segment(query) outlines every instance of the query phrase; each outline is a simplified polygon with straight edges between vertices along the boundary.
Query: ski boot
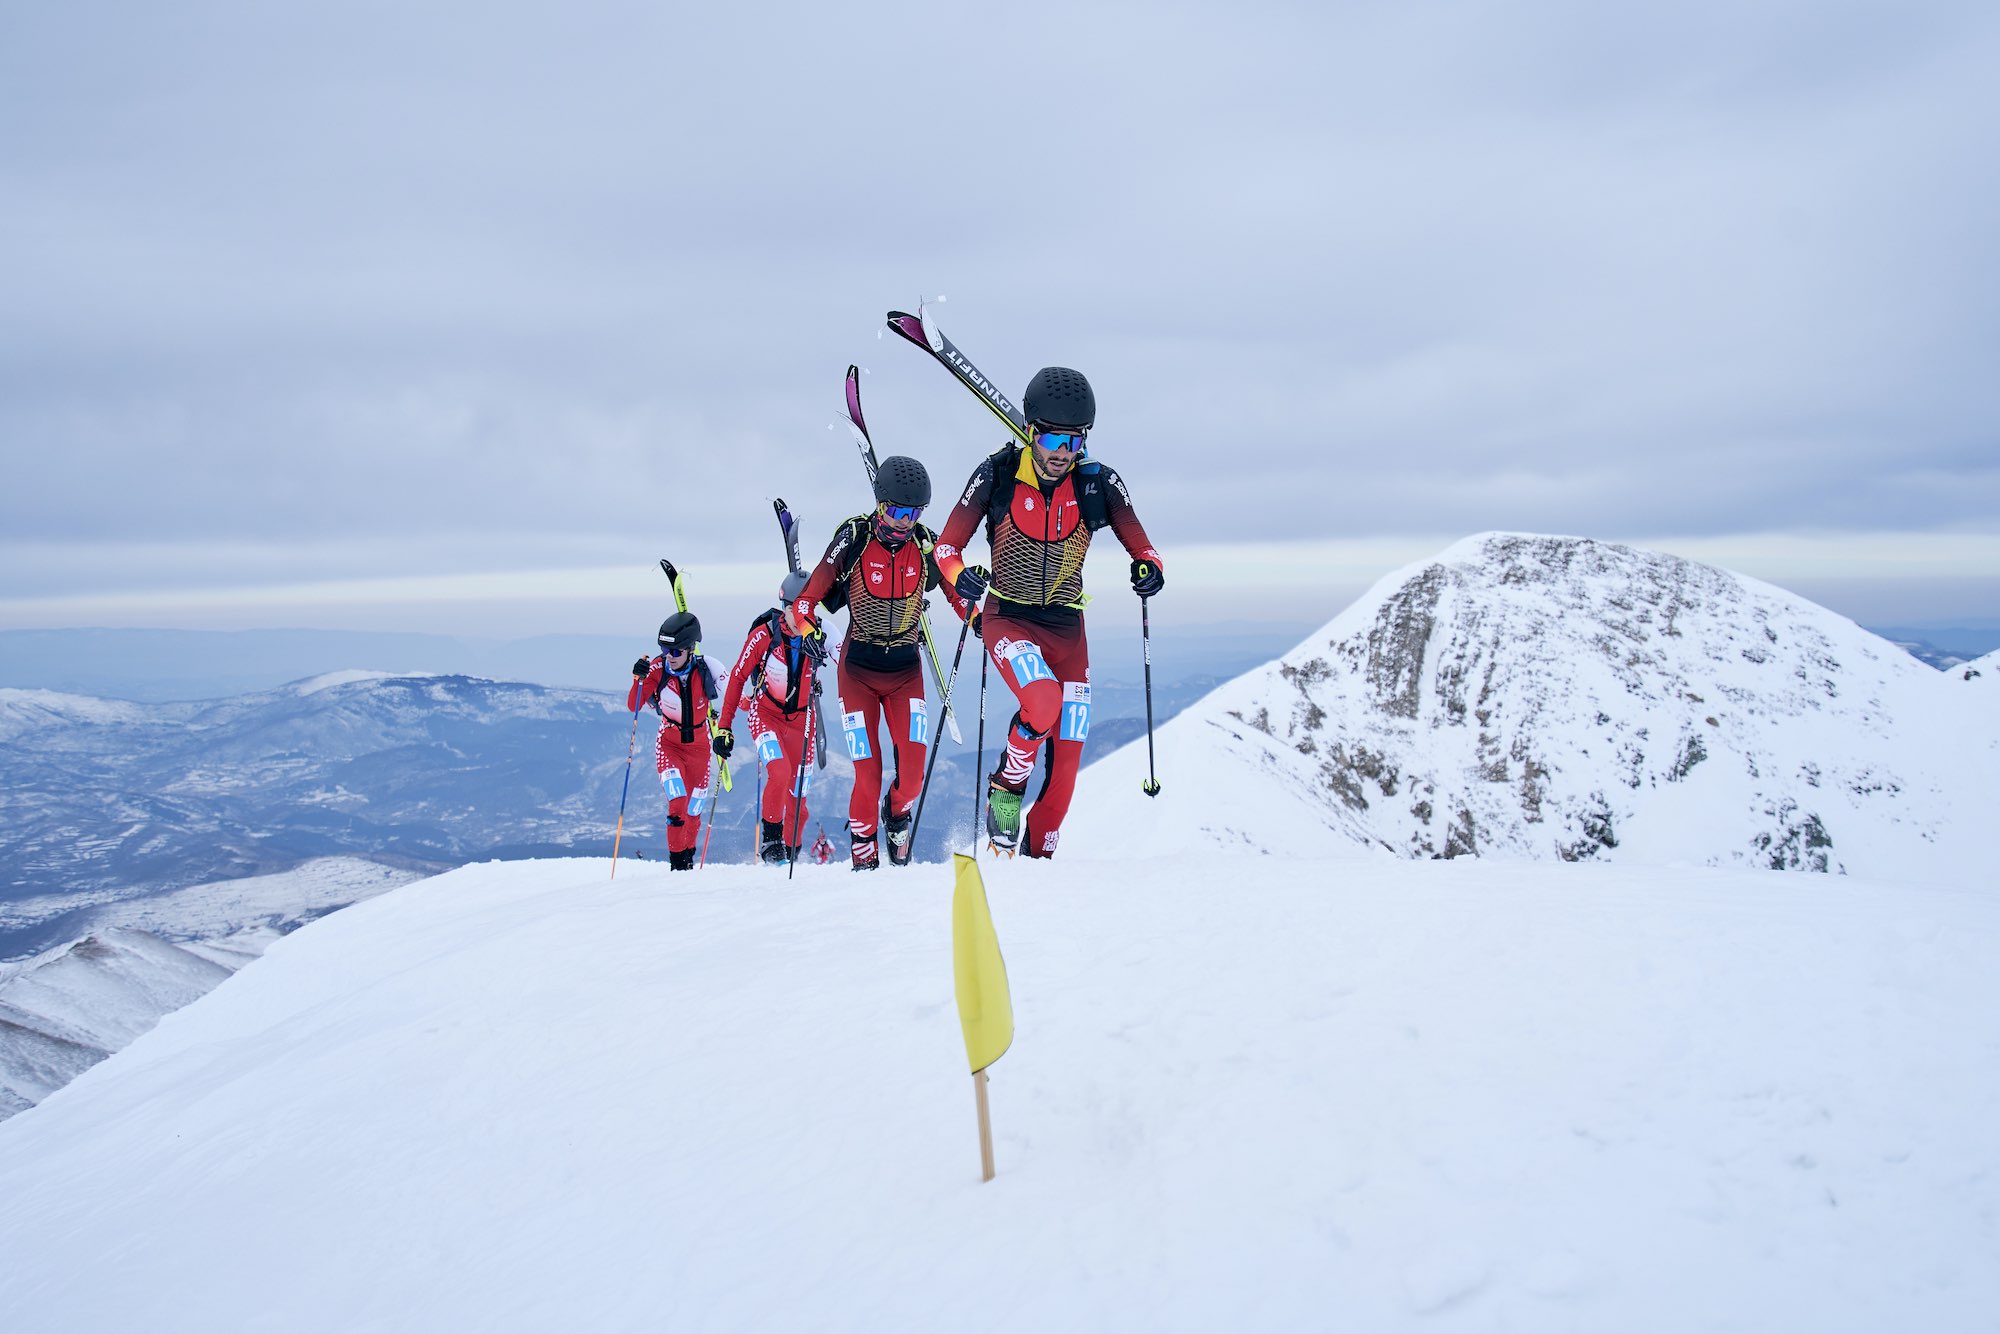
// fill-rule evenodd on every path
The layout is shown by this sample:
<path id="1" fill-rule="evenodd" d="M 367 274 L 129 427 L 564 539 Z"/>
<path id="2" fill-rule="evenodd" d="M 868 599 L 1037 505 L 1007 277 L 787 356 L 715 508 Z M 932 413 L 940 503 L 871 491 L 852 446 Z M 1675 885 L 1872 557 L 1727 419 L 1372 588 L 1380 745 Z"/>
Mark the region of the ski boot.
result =
<path id="1" fill-rule="evenodd" d="M 1016 853 L 1020 833 L 1022 794 L 1000 785 L 997 781 L 990 787 L 987 799 L 986 820 L 990 850 L 1011 857 Z"/>
<path id="2" fill-rule="evenodd" d="M 670 851 L 669 862 L 671 871 L 691 871 L 696 869 L 697 848 L 691 848 L 683 850 Z"/>
<path id="3" fill-rule="evenodd" d="M 785 865 L 790 859 L 787 846 L 784 841 L 784 832 L 781 822 L 761 819 L 760 830 L 759 859 L 764 863 L 771 865 Z"/>
<path id="4" fill-rule="evenodd" d="M 910 864 L 912 853 L 911 839 L 913 819 L 910 813 L 896 814 L 891 812 L 889 801 L 885 798 L 882 816 L 882 827 L 887 836 L 889 859 L 892 865 L 903 866 Z"/>
<path id="5" fill-rule="evenodd" d="M 864 837 L 850 833 L 852 871 L 872 871 L 879 868 L 879 856 L 877 840 L 873 835 Z"/>

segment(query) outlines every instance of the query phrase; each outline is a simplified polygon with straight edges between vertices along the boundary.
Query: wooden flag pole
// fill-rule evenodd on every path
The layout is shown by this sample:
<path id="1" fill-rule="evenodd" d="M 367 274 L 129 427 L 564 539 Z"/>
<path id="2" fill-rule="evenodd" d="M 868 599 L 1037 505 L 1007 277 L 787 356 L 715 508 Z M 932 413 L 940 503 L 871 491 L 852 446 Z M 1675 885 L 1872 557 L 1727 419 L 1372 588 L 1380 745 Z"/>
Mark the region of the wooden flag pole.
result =
<path id="1" fill-rule="evenodd" d="M 975 1086 L 982 1168 L 982 1182 L 991 1181 L 996 1176 L 987 1090 L 986 1070 L 982 1069 L 973 1075 Z"/>

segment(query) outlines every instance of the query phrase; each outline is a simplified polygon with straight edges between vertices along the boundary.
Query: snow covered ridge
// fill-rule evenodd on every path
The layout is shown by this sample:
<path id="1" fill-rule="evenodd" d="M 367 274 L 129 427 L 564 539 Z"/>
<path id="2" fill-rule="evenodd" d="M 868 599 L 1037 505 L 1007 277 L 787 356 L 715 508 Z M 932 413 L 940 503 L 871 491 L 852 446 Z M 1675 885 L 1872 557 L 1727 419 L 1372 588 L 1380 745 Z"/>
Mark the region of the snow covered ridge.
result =
<path id="1" fill-rule="evenodd" d="M 1761 582 L 1669 555 L 1580 538 L 1494 533 L 1475 536 L 1389 578 L 1281 661 L 1221 688 L 1161 731 L 1161 772 L 1228 792 L 1210 814 L 1191 818 L 1128 800 L 1130 756 L 1085 777 L 1147 840 L 1299 851 L 1359 841 L 1407 858 L 1485 856 L 1721 865 L 1931 877 L 1977 874 L 1991 860 L 1981 825 L 2000 795 L 2000 716 L 1966 686 L 1965 667 L 1941 674 L 1836 614 Z M 1263 810 L 1285 810 L 1286 821 L 1256 820 Z"/>
<path id="2" fill-rule="evenodd" d="M 1948 887 L 1691 868 L 1372 859 L 1283 862 L 1218 855 L 987 864 L 987 881 L 1012 987 L 1017 1041 L 991 1073 L 998 1179 L 980 1185 L 974 1112 L 952 991 L 948 870 L 930 865 L 893 878 L 804 865 L 794 881 L 748 866 L 677 877 L 648 862 L 607 877 L 606 858 L 471 865 L 318 920 L 37 1107 L 0 1125 L 0 1307 L 10 1331 L 67 1331 L 855 1331 L 1608 1331 L 1627 1333 L 1989 1331 L 2000 1304 L 2000 971 L 2000 904 L 1980 880 Z"/>

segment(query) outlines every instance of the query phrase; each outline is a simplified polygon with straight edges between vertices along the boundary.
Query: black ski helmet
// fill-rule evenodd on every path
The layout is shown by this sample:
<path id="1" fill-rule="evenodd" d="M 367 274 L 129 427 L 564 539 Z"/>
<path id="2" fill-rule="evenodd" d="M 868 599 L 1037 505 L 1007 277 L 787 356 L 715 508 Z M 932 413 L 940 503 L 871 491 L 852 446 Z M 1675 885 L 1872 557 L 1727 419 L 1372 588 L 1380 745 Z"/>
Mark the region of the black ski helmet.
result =
<path id="1" fill-rule="evenodd" d="M 878 503 L 900 506 L 926 507 L 931 501 L 932 489 L 928 472 L 919 460 L 906 456 L 891 456 L 880 461 L 874 483 L 874 498 Z"/>
<path id="2" fill-rule="evenodd" d="M 662 651 L 691 651 L 697 646 L 701 636 L 700 622 L 692 612 L 680 611 L 668 617 L 660 626 L 657 641 Z"/>
<path id="3" fill-rule="evenodd" d="M 1094 425 L 1095 411 L 1094 394 L 1086 377 L 1079 372 L 1065 367 L 1045 367 L 1036 373 L 1029 383 L 1022 399 L 1022 411 L 1029 424 L 1087 429 Z"/>

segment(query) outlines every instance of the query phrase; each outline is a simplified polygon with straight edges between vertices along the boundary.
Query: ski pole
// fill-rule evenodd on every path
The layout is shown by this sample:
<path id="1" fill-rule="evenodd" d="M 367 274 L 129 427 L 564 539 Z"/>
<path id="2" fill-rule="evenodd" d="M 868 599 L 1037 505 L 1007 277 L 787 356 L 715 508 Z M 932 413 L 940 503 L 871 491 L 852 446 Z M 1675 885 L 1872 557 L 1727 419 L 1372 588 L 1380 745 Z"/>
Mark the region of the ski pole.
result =
<path id="1" fill-rule="evenodd" d="M 983 771 L 983 746 L 988 666 L 989 656 L 982 648 L 981 659 L 981 676 L 975 776 L 975 818 L 973 828 L 973 858 L 977 857 L 980 834 L 984 824 L 983 814 L 987 789 L 986 778 Z"/>
<path id="2" fill-rule="evenodd" d="M 629 790 L 629 783 L 635 751 L 637 725 L 640 709 L 634 707 L 631 735 L 628 741 L 628 762 L 623 785 L 616 832 L 614 839 L 614 851 L 610 878 L 614 879 L 620 844 L 622 840 L 622 827 Z"/>
<path id="3" fill-rule="evenodd" d="M 931 739 L 931 753 L 928 759 L 910 832 L 910 854 L 914 858 L 917 836 L 929 786 L 943 739 L 934 735 Z M 971 616 L 963 624 L 949 678 L 943 685 L 941 710 L 948 713 L 951 695 L 971 624 Z"/>
<path id="4" fill-rule="evenodd" d="M 1142 790 L 1150 797 L 1156 797 L 1162 789 L 1154 773 L 1153 713 L 1150 644 L 1149 599 L 1142 597 L 1142 641 L 1144 653 L 1144 671 L 1147 726 L 1149 777 L 1142 785 Z"/>
<path id="5" fill-rule="evenodd" d="M 709 808 L 707 812 L 708 826 L 704 832 L 699 867 L 704 870 L 709 843 L 712 838 L 718 813 L 721 793 L 714 787 L 715 779 L 711 775 Z"/>

